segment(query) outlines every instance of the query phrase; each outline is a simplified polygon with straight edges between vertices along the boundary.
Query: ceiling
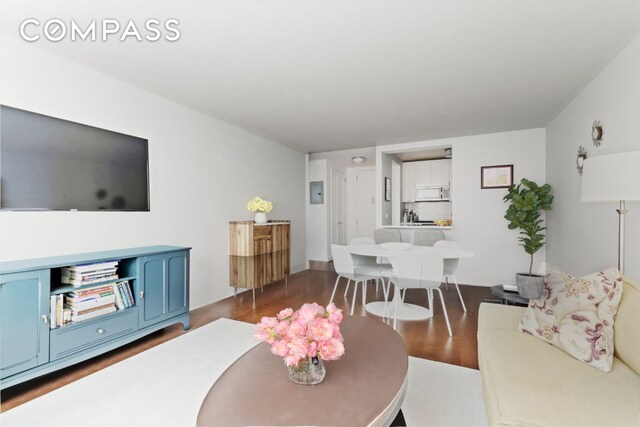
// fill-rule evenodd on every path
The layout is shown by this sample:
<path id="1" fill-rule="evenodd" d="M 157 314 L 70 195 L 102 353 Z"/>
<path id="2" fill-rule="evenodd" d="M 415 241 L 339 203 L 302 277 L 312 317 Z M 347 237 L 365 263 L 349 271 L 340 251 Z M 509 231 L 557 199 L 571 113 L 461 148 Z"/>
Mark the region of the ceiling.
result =
<path id="1" fill-rule="evenodd" d="M 303 152 L 320 152 L 393 143 L 539 127 L 544 126 L 640 31 L 640 0 L 623 0 L 339 0 L 135 0 L 2 0 L 0 7 L 0 32 L 19 38 L 17 28 L 25 18 L 74 20 L 82 25 L 94 19 L 115 18 L 125 23 L 131 18 L 143 29 L 146 18 L 178 19 L 181 36 L 177 42 L 99 41 L 51 42 L 43 38 L 32 44 Z"/>

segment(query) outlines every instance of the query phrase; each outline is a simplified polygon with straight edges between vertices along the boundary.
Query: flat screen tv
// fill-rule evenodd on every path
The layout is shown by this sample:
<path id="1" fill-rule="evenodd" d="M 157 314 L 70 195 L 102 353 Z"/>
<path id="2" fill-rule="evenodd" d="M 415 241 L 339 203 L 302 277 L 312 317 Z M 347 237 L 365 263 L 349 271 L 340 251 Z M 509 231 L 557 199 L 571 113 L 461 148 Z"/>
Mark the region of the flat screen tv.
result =
<path id="1" fill-rule="evenodd" d="M 0 210 L 11 210 L 149 211 L 148 151 L 148 140 L 6 106 L 0 104 Z"/>

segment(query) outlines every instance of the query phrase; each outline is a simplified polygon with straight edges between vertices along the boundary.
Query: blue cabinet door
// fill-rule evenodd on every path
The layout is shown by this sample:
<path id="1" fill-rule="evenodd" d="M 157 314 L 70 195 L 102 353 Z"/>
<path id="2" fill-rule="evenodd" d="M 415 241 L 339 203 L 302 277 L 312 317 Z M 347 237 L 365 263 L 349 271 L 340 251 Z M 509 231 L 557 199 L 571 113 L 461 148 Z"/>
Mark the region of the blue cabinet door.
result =
<path id="1" fill-rule="evenodd" d="M 49 358 L 49 306 L 50 270 L 36 270 L 27 272 L 0 275 L 0 377 L 4 378 L 21 372 L 47 362 Z"/>
<path id="2" fill-rule="evenodd" d="M 166 260 L 164 255 L 147 256 L 140 259 L 139 281 L 138 284 L 140 289 L 137 296 L 139 300 L 140 326 L 141 328 L 161 320 L 165 316 L 166 286 L 167 275 L 166 270 Z"/>
<path id="3" fill-rule="evenodd" d="M 139 262 L 138 303 L 140 307 L 140 328 L 144 327 L 188 311 L 189 258 L 187 251 L 181 251 L 144 257 Z"/>
<path id="4" fill-rule="evenodd" d="M 173 315 L 188 311 L 189 291 L 188 283 L 189 265 L 188 253 L 184 252 L 171 254 L 168 258 L 168 312 Z"/>

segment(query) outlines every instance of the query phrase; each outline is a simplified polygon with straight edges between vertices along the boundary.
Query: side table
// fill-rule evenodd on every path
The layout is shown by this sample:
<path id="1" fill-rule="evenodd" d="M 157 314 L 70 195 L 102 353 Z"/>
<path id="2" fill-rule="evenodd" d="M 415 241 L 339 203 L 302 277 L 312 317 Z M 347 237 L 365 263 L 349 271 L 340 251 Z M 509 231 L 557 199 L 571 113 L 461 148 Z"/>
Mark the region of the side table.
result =
<path id="1" fill-rule="evenodd" d="M 500 299 L 500 303 L 505 304 L 510 304 L 515 305 L 526 306 L 529 304 L 529 300 L 520 296 L 517 292 L 509 291 L 505 291 L 502 285 L 496 285 L 491 287 L 491 291 L 493 295 Z M 490 301 L 493 302 L 498 302 L 496 301 Z"/>

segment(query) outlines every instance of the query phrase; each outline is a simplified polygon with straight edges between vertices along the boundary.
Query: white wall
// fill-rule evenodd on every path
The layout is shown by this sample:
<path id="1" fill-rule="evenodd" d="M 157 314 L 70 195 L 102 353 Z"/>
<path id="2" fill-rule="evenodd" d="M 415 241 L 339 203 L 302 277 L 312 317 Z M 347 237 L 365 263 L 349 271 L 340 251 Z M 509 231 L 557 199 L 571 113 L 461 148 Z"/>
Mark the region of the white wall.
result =
<path id="1" fill-rule="evenodd" d="M 330 213 L 330 205 L 331 197 L 330 193 L 331 181 L 331 177 L 329 167 L 326 159 L 320 159 L 318 160 L 309 160 L 307 172 L 308 181 L 306 185 L 309 186 L 309 182 L 318 181 L 323 181 L 324 199 L 324 204 L 311 204 L 308 197 L 306 201 L 307 207 L 307 227 L 306 231 L 307 247 L 307 256 L 309 260 L 322 261 L 328 261 L 331 259 L 330 254 L 331 234 Z"/>
<path id="2" fill-rule="evenodd" d="M 514 164 L 514 179 L 517 183 L 524 177 L 540 183 L 545 182 L 545 129 L 527 130 L 391 145 L 377 147 L 377 159 L 385 152 L 414 151 L 419 149 L 451 146 L 453 150 L 452 167 L 452 205 L 453 229 L 445 231 L 446 239 L 458 242 L 463 248 L 474 252 L 475 256 L 461 261 L 456 276 L 460 283 L 479 285 L 490 285 L 515 282 L 515 273 L 527 271 L 529 265 L 529 257 L 519 245 L 517 231 L 508 229 L 504 215 L 508 206 L 502 201 L 507 189 L 480 189 L 480 166 Z M 546 258 L 544 246 L 534 257 L 534 269 Z M 382 208 L 379 204 L 376 208 L 378 215 L 377 225 L 382 223 Z"/>
<path id="3" fill-rule="evenodd" d="M 576 169 L 575 162 L 579 145 L 585 146 L 589 158 L 612 153 L 640 150 L 640 36 L 638 36 L 547 126 L 547 179 L 554 188 L 555 195 L 554 210 L 548 214 L 548 261 L 559 266 L 572 273 L 582 275 L 604 268 L 617 265 L 617 203 L 580 203 L 580 177 Z M 640 202 L 628 203 L 626 239 L 626 274 L 636 280 L 640 279 Z M 600 120 L 605 128 L 601 147 L 595 147 L 591 140 L 591 126 L 595 120 Z"/>
<path id="4" fill-rule="evenodd" d="M 336 170 L 346 173 L 346 169 L 350 167 L 354 167 L 352 160 L 353 157 L 360 156 L 365 157 L 365 162 L 358 166 L 375 166 L 375 147 L 368 147 L 366 148 L 361 148 L 344 150 L 340 150 L 328 152 L 312 153 L 309 155 L 309 159 L 312 160 L 326 159 L 328 163 L 328 166 Z"/>
<path id="5" fill-rule="evenodd" d="M 359 167 L 370 168 L 375 166 L 376 159 L 374 147 L 334 151 L 330 152 L 313 153 L 308 155 L 309 160 L 307 168 L 307 187 L 311 181 L 324 181 L 325 201 L 324 205 L 310 205 L 307 199 L 307 255 L 309 260 L 324 261 L 331 261 L 332 226 L 331 222 L 332 202 L 332 169 L 345 173 L 347 181 L 346 190 L 347 207 L 346 205 L 347 215 L 346 231 L 347 241 L 354 235 L 353 222 L 355 222 L 355 209 L 353 202 L 355 191 L 355 176 L 354 171 L 359 169 L 353 165 L 351 158 L 357 156 L 364 156 L 367 160 Z"/>
<path id="6" fill-rule="evenodd" d="M 376 188 L 381 190 L 376 192 L 376 199 L 379 199 L 382 204 L 382 225 L 391 225 L 393 217 L 392 206 L 392 201 L 385 201 L 385 190 L 384 186 L 385 178 L 392 179 L 392 161 L 395 157 L 389 154 L 383 154 L 381 158 L 380 167 L 382 171 L 381 184 L 382 186 L 377 185 Z M 400 195 L 393 194 L 393 197 L 399 197 Z"/>
<path id="7" fill-rule="evenodd" d="M 305 160 L 303 154 L 209 117 L 90 69 L 58 57 L 29 44 L 0 36 L 0 51 L 6 60 L 0 68 L 0 103 L 111 130 L 143 137 L 149 139 L 151 211 L 147 213 L 97 212 L 0 212 L 0 260 L 10 260 L 159 244 L 193 246 L 191 262 L 191 304 L 194 308 L 231 295 L 233 291 L 228 286 L 228 220 L 250 220 L 252 216 L 245 204 L 256 194 L 275 203 L 270 218 L 292 220 L 291 271 L 303 270 L 305 261 L 305 209 L 304 202 Z"/>

